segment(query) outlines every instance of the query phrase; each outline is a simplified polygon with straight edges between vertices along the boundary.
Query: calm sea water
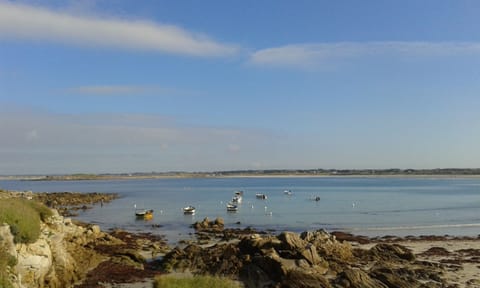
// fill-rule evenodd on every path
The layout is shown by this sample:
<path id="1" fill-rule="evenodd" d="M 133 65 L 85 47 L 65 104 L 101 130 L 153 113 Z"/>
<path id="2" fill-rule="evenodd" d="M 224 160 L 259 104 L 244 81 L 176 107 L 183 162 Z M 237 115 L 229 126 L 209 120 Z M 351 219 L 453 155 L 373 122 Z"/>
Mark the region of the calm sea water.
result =
<path id="1" fill-rule="evenodd" d="M 206 217 L 212 218 L 223 217 L 227 226 L 242 228 L 248 226 L 263 229 L 301 231 L 318 229 L 341 230 L 369 236 L 384 235 L 416 235 L 433 234 L 466 235 L 471 236 L 480 234 L 480 179 L 372 178 L 221 178 L 217 179 L 172 179 L 93 181 L 59 181 L 51 182 L 29 181 L 0 181 L 0 188 L 14 190 L 31 190 L 35 192 L 58 192 L 62 191 L 85 192 L 112 192 L 121 194 L 121 198 L 103 206 L 98 206 L 79 215 L 80 220 L 97 223 L 104 229 L 119 228 L 135 231 L 146 231 L 166 235 L 171 242 L 186 237 L 193 232 L 189 225 Z M 236 190 L 244 190 L 243 202 L 236 213 L 228 213 L 225 206 Z M 137 220 L 134 216 L 134 204 L 137 206 L 155 210 L 154 220 L 149 221 Z M 198 210 L 194 216 L 183 215 L 181 208 L 188 205 L 194 205 Z M 268 196 L 267 200 L 256 199 L 255 193 L 262 193 Z M 319 195 L 322 199 L 317 202 L 310 199 Z M 291 196 L 285 195 L 285 189 L 293 191 Z M 156 229 L 153 224 L 162 225 Z"/>

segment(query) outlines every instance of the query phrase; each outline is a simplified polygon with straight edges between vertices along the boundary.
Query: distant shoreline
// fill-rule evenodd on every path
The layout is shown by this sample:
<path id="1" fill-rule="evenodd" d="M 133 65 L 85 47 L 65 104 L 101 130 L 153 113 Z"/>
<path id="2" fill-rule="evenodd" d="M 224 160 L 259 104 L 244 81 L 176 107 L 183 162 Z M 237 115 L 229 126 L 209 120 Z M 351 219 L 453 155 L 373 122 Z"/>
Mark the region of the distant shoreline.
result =
<path id="1" fill-rule="evenodd" d="M 276 173 L 248 172 L 231 173 L 233 172 L 191 173 L 186 172 L 170 173 L 146 174 L 139 173 L 133 174 L 82 174 L 60 175 L 22 175 L 0 176 L 0 180 L 40 181 L 75 181 L 114 180 L 170 179 L 216 178 L 422 178 L 445 179 L 469 178 L 476 179 L 480 178 L 480 173 L 477 174 L 477 169 L 472 170 L 464 170 L 470 173 L 419 173 L 422 171 L 417 171 L 414 173 L 384 173 L 383 170 L 368 174 L 366 173 Z"/>

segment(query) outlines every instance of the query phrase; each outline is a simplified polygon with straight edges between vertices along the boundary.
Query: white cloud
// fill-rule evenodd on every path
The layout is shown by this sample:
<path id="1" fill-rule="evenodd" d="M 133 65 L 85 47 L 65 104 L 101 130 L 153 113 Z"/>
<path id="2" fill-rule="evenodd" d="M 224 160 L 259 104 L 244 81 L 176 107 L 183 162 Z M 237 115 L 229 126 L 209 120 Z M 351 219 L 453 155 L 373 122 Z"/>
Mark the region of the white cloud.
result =
<path id="1" fill-rule="evenodd" d="M 144 87 L 137 86 L 119 85 L 100 85 L 98 86 L 82 86 L 72 89 L 72 91 L 82 94 L 103 95 L 108 95 L 129 94 L 142 93 L 148 90 Z"/>
<path id="2" fill-rule="evenodd" d="M 300 67 L 313 67 L 324 64 L 330 61 L 343 60 L 349 60 L 364 57 L 381 56 L 385 55 L 392 56 L 420 56 L 425 57 L 448 56 L 470 54 L 480 54 L 480 43 L 472 42 L 393 42 L 345 42 L 331 43 L 309 44 L 296 44 L 270 48 L 259 50 L 250 55 L 249 63 L 258 65 Z"/>
<path id="3" fill-rule="evenodd" d="M 174 119 L 155 115 L 129 114 L 81 114 L 75 115 L 59 114 L 0 106 L 0 160 L 0 174 L 57 173 L 63 173 L 79 171 L 109 172 L 122 171 L 221 170 L 248 166 L 251 161 L 265 155 L 264 151 L 271 146 L 272 135 L 267 132 L 254 129 L 248 129 L 180 124 Z M 246 147 L 245 153 L 237 153 L 241 147 Z"/>
<path id="4" fill-rule="evenodd" d="M 14 4 L 6 2 L 0 2 L 0 38 L 10 38 L 59 42 L 91 47 L 106 47 L 136 50 L 154 51 L 197 56 L 225 56 L 237 53 L 237 47 L 217 42 L 203 35 L 192 33 L 176 26 L 160 24 L 143 20 L 103 19 L 96 17 L 79 16 L 33 6 Z"/>
<path id="5" fill-rule="evenodd" d="M 89 86 L 81 86 L 68 89 L 69 92 L 81 94 L 92 95 L 116 95 L 141 94 L 152 91 L 156 91 L 160 90 L 160 88 L 148 86 L 123 85 L 122 85 L 93 85 Z"/>

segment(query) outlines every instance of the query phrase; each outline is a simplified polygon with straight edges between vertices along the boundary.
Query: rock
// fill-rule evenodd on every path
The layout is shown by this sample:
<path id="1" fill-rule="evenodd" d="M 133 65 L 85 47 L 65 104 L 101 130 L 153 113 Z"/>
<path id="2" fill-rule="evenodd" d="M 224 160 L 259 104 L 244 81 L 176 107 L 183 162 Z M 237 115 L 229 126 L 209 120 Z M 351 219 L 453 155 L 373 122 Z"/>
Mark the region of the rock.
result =
<path id="1" fill-rule="evenodd" d="M 224 227 L 224 219 L 220 217 L 219 217 L 215 219 L 214 224 L 220 226 L 220 227 Z"/>
<path id="2" fill-rule="evenodd" d="M 43 286 L 44 281 L 52 266 L 53 259 L 50 247 L 44 239 L 39 239 L 35 242 L 30 244 L 17 244 L 16 248 L 18 253 L 17 258 L 18 263 L 16 267 L 19 275 L 21 275 L 22 283 L 27 285 L 27 287 L 39 287 Z"/>
<path id="3" fill-rule="evenodd" d="M 411 250 L 401 245 L 395 244 L 386 244 L 382 243 L 376 245 L 370 249 L 370 254 L 374 256 L 377 260 L 392 261 L 400 260 L 413 261 L 415 260 L 415 255 L 411 251 Z"/>
<path id="4" fill-rule="evenodd" d="M 243 238 L 238 245 L 242 253 L 242 254 L 246 254 L 253 255 L 257 253 L 261 253 L 262 250 L 280 246 L 282 242 L 275 237 L 262 237 L 257 234 L 255 234 L 250 237 Z"/>
<path id="5" fill-rule="evenodd" d="M 173 250 L 164 257 L 165 267 L 171 267 L 169 271 L 186 269 L 196 274 L 207 274 L 220 275 L 235 278 L 240 277 L 246 287 L 315 287 L 364 288 L 419 287 L 421 281 L 422 288 L 433 287 L 447 287 L 441 277 L 441 266 L 415 261 L 415 257 L 410 250 L 400 245 L 394 245 L 381 243 L 370 249 L 352 249 L 350 243 L 337 241 L 333 236 L 324 231 L 316 231 L 299 234 L 289 232 L 284 232 L 277 236 L 253 234 L 242 234 L 238 243 L 220 244 L 203 247 L 196 245 L 190 245 L 183 249 L 177 248 Z M 204 220 L 197 225 L 212 227 L 212 221 Z M 197 237 L 202 237 L 210 232 L 197 232 Z"/>
<path id="6" fill-rule="evenodd" d="M 328 288 L 332 287 L 324 276 L 318 274 L 312 273 L 305 273 L 305 271 L 299 269 L 295 269 L 289 271 L 282 281 L 280 287 L 291 288 Z"/>
<path id="7" fill-rule="evenodd" d="M 242 271 L 241 278 L 246 288 L 255 288 L 274 287 L 276 282 L 271 279 L 270 275 L 269 275 L 259 267 L 255 265 L 249 265 Z"/>
<path id="8" fill-rule="evenodd" d="M 91 225 L 89 229 L 93 232 L 94 237 L 98 237 L 101 233 L 101 230 L 99 226 L 97 225 Z"/>
<path id="9" fill-rule="evenodd" d="M 0 224 L 0 245 L 1 245 L 5 248 L 5 252 L 6 252 L 15 257 L 17 257 L 17 253 L 14 242 L 14 238 L 10 231 L 10 226 L 8 225 L 4 225 Z"/>
<path id="10" fill-rule="evenodd" d="M 404 274 L 403 273 L 407 271 L 397 271 L 396 269 L 392 269 L 388 267 L 381 267 L 383 268 L 378 268 L 371 272 L 370 275 L 375 278 L 386 284 L 386 287 L 407 288 L 411 288 L 420 287 L 421 283 L 415 278 L 410 276 L 408 272 Z"/>
<path id="11" fill-rule="evenodd" d="M 301 250 L 301 255 L 312 265 L 317 265 L 325 262 L 318 254 L 315 246 L 311 244 L 308 244 L 306 248 L 302 251 Z"/>
<path id="12" fill-rule="evenodd" d="M 330 234 L 324 230 L 319 230 L 315 231 L 307 231 L 303 232 L 300 234 L 300 238 L 308 242 L 316 244 L 318 243 L 322 244 L 328 241 L 336 241 L 334 236 Z"/>
<path id="13" fill-rule="evenodd" d="M 371 278 L 367 273 L 359 269 L 347 269 L 339 274 L 335 280 L 335 287 L 344 288 L 386 288 L 390 287 L 376 280 Z"/>
<path id="14" fill-rule="evenodd" d="M 130 266 L 137 269 L 143 270 L 144 268 L 144 267 L 143 263 L 136 261 L 130 257 L 126 255 L 119 255 L 112 257 L 110 261 L 111 261 L 114 263 L 120 264 L 124 266 Z"/>
<path id="15" fill-rule="evenodd" d="M 302 250 L 306 248 L 308 242 L 307 242 L 300 238 L 298 234 L 291 232 L 282 232 L 278 237 L 278 238 L 282 243 L 281 249 L 283 249 L 291 251 L 295 251 Z"/>

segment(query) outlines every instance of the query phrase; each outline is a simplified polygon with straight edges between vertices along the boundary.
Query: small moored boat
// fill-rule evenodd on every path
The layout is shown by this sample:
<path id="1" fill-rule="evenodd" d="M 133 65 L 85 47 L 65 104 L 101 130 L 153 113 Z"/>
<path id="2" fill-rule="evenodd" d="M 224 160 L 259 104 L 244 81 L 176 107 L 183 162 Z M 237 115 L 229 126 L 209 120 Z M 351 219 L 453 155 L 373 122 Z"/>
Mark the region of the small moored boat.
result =
<path id="1" fill-rule="evenodd" d="M 241 191 L 235 191 L 234 196 L 232 199 L 232 202 L 235 203 L 241 203 L 243 198 L 243 193 L 245 192 Z"/>
<path id="2" fill-rule="evenodd" d="M 152 209 L 146 210 L 148 209 L 135 209 L 135 216 L 139 218 L 143 218 L 147 220 L 148 220 L 153 218 L 153 214 L 154 210 Z"/>
<path id="3" fill-rule="evenodd" d="M 232 203 L 228 203 L 226 207 L 227 207 L 227 211 L 230 212 L 236 212 L 238 210 L 238 206 Z"/>
<path id="4" fill-rule="evenodd" d="M 265 194 L 257 193 L 256 196 L 257 199 L 265 199 L 263 200 L 267 199 L 267 196 Z"/>
<path id="5" fill-rule="evenodd" d="M 232 198 L 232 202 L 235 203 L 241 203 L 242 201 L 242 197 L 235 196 Z"/>
<path id="6" fill-rule="evenodd" d="M 196 210 L 195 207 L 191 206 L 186 206 L 188 207 L 184 207 L 183 210 L 184 214 L 194 215 L 192 214 L 194 214 Z"/>

